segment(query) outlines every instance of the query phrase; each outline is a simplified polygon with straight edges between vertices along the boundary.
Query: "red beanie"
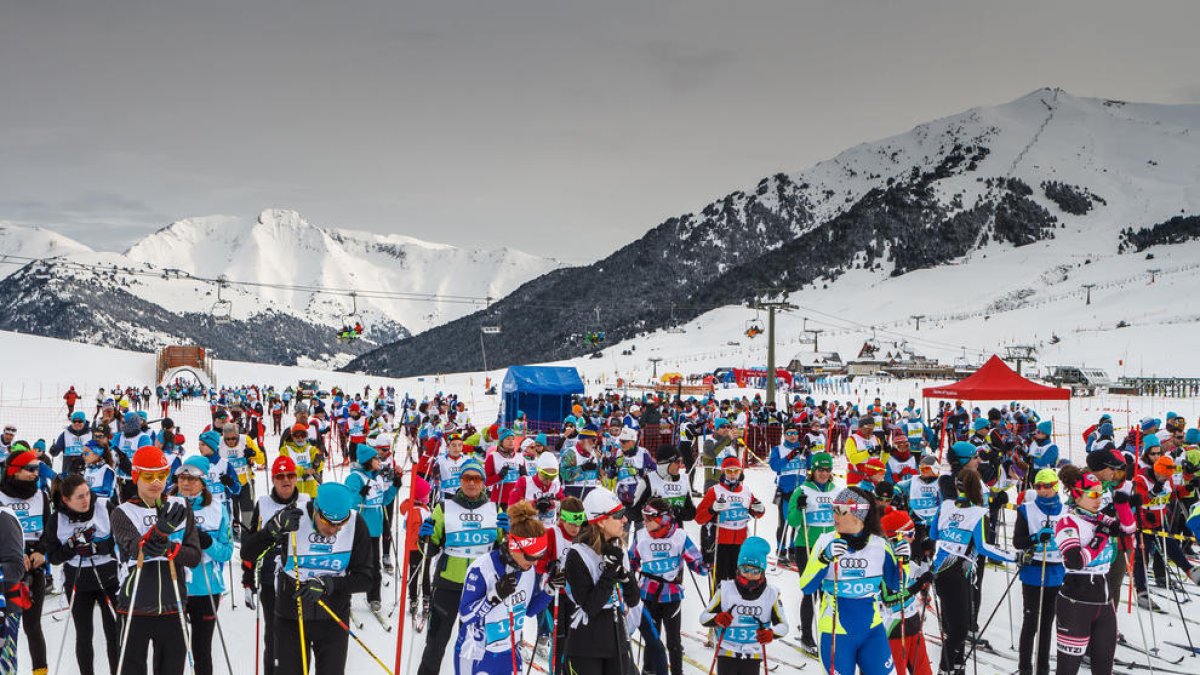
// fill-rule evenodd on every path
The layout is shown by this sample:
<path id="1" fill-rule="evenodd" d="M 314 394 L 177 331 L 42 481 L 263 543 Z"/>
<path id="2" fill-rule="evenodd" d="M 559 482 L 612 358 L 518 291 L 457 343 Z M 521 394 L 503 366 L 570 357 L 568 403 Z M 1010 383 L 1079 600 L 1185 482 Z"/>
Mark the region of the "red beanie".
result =
<path id="1" fill-rule="evenodd" d="M 33 461 L 37 461 L 38 457 L 32 450 L 25 450 L 10 456 L 6 461 L 6 476 L 14 476 L 21 468 Z"/>
<path id="2" fill-rule="evenodd" d="M 881 526 L 886 536 L 890 537 L 894 537 L 899 531 L 912 529 L 914 525 L 912 519 L 905 511 L 899 510 L 894 510 L 881 518 Z"/>
<path id="3" fill-rule="evenodd" d="M 131 474 L 134 481 L 137 482 L 142 471 L 153 471 L 168 470 L 170 466 L 163 452 L 158 447 L 152 446 L 143 446 L 136 451 L 132 458 L 132 463 Z"/>

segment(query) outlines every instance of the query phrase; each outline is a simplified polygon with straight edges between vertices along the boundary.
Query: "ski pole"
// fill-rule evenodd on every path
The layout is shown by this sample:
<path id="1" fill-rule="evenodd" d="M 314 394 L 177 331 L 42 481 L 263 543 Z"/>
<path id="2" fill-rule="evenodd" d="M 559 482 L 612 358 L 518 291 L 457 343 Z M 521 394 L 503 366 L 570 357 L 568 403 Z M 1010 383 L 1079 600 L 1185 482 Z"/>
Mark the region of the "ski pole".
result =
<path id="1" fill-rule="evenodd" d="M 511 663 L 512 662 L 513 675 L 520 675 L 517 657 L 516 635 L 515 618 L 510 606 L 508 612 L 510 631 Z"/>
<path id="2" fill-rule="evenodd" d="M 213 594 L 208 572 L 208 569 L 204 566 L 202 561 L 200 568 L 203 572 L 206 589 L 208 592 L 210 605 L 213 612 L 213 618 L 221 644 L 223 655 L 227 665 L 230 675 L 233 675 L 232 663 L 228 652 L 227 645 L 219 619 L 216 601 Z M 236 602 L 233 597 L 232 588 L 231 591 L 231 604 Z M 257 631 L 256 633 L 256 646 L 257 644 Z"/>
<path id="3" fill-rule="evenodd" d="M 839 626 L 837 592 L 838 594 L 839 577 L 840 557 L 835 557 L 832 562 L 834 570 L 834 587 L 833 592 L 829 594 L 833 603 L 833 610 L 831 636 L 831 644 L 829 670 L 829 675 L 835 675 L 836 653 L 836 640 Z"/>
<path id="4" fill-rule="evenodd" d="M 1188 643 L 1191 655 L 1195 657 L 1196 653 L 1186 621 L 1183 616 L 1182 605 L 1180 602 L 1174 571 L 1171 566 L 1172 561 L 1170 560 L 1166 550 L 1167 546 L 1167 541 L 1160 542 L 1156 537 L 1155 544 L 1164 560 L 1164 566 L 1167 576 L 1167 581 L 1172 593 Z"/>
<path id="5" fill-rule="evenodd" d="M 1036 619 L 1034 637 L 1034 657 L 1033 668 L 1035 672 L 1040 672 L 1041 643 L 1042 637 L 1041 621 L 1045 590 L 1045 581 L 1048 553 L 1043 549 L 1042 554 L 1039 588 L 1038 605 L 1036 615 Z"/>
<path id="6" fill-rule="evenodd" d="M 73 609 L 77 596 L 78 574 L 78 569 L 76 569 L 76 578 L 72 585 L 70 596 L 70 600 L 67 611 L 69 616 L 73 617 Z M 54 672 L 60 672 L 59 668 L 64 651 L 65 645 L 67 641 L 66 638 L 70 626 L 64 628 L 63 638 L 60 644 L 56 661 Z"/>
<path id="7" fill-rule="evenodd" d="M 302 596 L 300 594 L 300 580 L 301 572 L 298 560 L 297 543 L 297 536 L 294 530 L 291 535 L 292 543 L 292 554 L 294 570 L 296 580 L 295 589 L 299 633 L 302 667 L 304 675 L 308 675 L 309 671 L 308 664 L 308 653 L 303 612 Z"/>
<path id="8" fill-rule="evenodd" d="M 359 637 L 322 599 L 317 599 L 317 605 L 321 608 L 363 648 L 370 657 L 389 675 L 396 675 L 387 666 Z"/>
<path id="9" fill-rule="evenodd" d="M 717 662 L 725 632 L 725 628 L 721 628 L 718 632 L 718 639 L 714 651 L 711 665 L 710 666 L 709 675 L 713 675 Z"/>
<path id="10" fill-rule="evenodd" d="M 136 596 L 144 561 L 144 555 L 140 545 L 136 561 L 136 568 L 131 580 L 130 591 L 130 611 L 126 614 L 124 627 L 122 632 L 120 652 L 117 673 L 123 673 L 123 666 L 125 659 L 128 636 L 133 617 L 132 609 Z"/>
<path id="11" fill-rule="evenodd" d="M 972 641 L 971 651 L 967 654 L 967 658 L 971 658 L 975 656 L 976 647 L 980 638 L 995 617 L 999 609 L 1001 604 L 1008 595 L 1018 575 L 1013 575 L 1005 588 L 1004 595 L 996 605 L 981 628 L 975 634 L 976 640 Z M 972 615 L 974 615 L 974 610 L 973 606 L 974 600 L 973 592 L 970 596 L 970 600 L 972 604 Z"/>
<path id="12" fill-rule="evenodd" d="M 190 633 L 185 614 L 185 606 L 181 599 L 179 588 L 178 574 L 174 562 L 174 558 L 172 554 L 167 557 L 168 566 L 170 573 L 172 587 L 177 605 L 181 628 L 183 633 L 185 648 L 188 658 L 189 667 L 193 674 L 195 673 L 194 659 L 190 639 Z"/>
<path id="13" fill-rule="evenodd" d="M 548 669 L 552 675 L 556 672 L 556 665 L 555 663 L 557 639 L 557 625 L 559 602 L 561 591 L 556 590 L 555 595 L 552 614 L 551 639 L 551 643 L 549 652 Z"/>

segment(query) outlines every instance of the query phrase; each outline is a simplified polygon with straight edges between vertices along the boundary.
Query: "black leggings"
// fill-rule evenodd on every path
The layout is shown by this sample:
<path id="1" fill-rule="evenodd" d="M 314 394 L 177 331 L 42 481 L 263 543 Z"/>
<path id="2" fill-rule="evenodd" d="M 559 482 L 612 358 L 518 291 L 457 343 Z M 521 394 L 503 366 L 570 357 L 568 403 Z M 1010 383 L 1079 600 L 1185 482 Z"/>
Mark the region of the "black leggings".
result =
<path id="1" fill-rule="evenodd" d="M 757 675 L 763 671 L 762 660 L 753 658 L 742 658 L 726 656 L 718 656 L 716 672 L 719 675 Z"/>
<path id="2" fill-rule="evenodd" d="M 190 596 L 186 602 L 186 612 L 190 626 L 191 642 L 195 675 L 212 675 L 213 669 L 213 640 L 216 624 L 215 605 L 219 605 L 220 595 L 211 596 Z"/>
<path id="3" fill-rule="evenodd" d="M 438 675 L 441 671 L 441 667 L 458 615 L 458 610 L 461 597 L 461 589 L 435 588 L 431 597 L 431 610 L 426 633 L 426 642 L 417 675 Z"/>
<path id="4" fill-rule="evenodd" d="M 615 656 L 606 658 L 568 657 L 566 667 L 568 675 L 627 675 L 621 671 L 620 658 Z"/>
<path id="5" fill-rule="evenodd" d="M 1117 639 L 1117 618 L 1112 602 L 1084 603 L 1073 600 L 1063 592 L 1057 599 L 1057 662 L 1056 675 L 1076 675 L 1085 652 L 1089 657 L 1091 672 L 1095 674 L 1109 674 L 1113 673 L 1114 657 Z M 1100 583 L 1105 583 L 1104 578 L 1100 577 Z"/>
<path id="6" fill-rule="evenodd" d="M 151 672 L 157 674 L 183 673 L 186 665 L 186 649 L 179 616 L 175 613 L 151 616 L 123 616 L 123 621 L 131 621 L 125 646 L 124 665 L 120 675 L 147 675 L 147 659 L 152 643 L 154 647 Z"/>
<path id="7" fill-rule="evenodd" d="M 1020 633 L 1019 652 L 1019 663 L 1021 672 L 1032 672 L 1032 666 L 1035 649 L 1034 645 L 1035 631 L 1038 645 L 1036 648 L 1038 664 L 1036 675 L 1048 675 L 1051 644 L 1051 633 L 1055 621 L 1056 605 L 1059 588 L 1055 586 L 1043 587 L 1022 584 L 1023 606 L 1023 620 Z M 1039 610 L 1039 598 L 1042 604 Z"/>
<path id="8" fill-rule="evenodd" d="M 349 638 L 348 633 L 332 620 L 306 620 L 304 624 L 305 634 L 309 654 L 308 660 L 309 670 L 317 675 L 343 675 L 346 671 L 346 662 Z M 294 620 L 275 618 L 277 660 L 276 671 L 279 675 L 304 675 L 300 649 L 299 622 Z"/>
<path id="9" fill-rule="evenodd" d="M 44 605 L 46 586 L 45 566 L 28 571 L 28 581 L 31 597 L 31 606 L 23 611 L 21 627 L 27 639 L 32 669 L 44 668 L 48 667 L 46 643 L 41 622 Z"/>
<path id="10" fill-rule="evenodd" d="M 972 601 L 964 603 L 963 598 L 973 598 L 973 589 L 971 581 L 966 575 L 962 561 L 957 561 L 937 574 L 935 578 L 935 588 L 939 601 L 941 616 L 941 624 L 944 635 L 939 672 L 945 674 L 963 673 L 966 665 L 966 641 L 972 626 L 972 618 L 975 614 Z"/>
<path id="11" fill-rule="evenodd" d="M 642 601 L 650 619 L 643 615 L 639 628 L 644 641 L 645 649 L 643 656 L 643 671 L 663 675 L 668 664 L 670 675 L 683 675 L 683 651 L 680 632 L 681 626 L 681 601 L 661 603 L 653 599 L 646 599 Z"/>
<path id="12" fill-rule="evenodd" d="M 1187 558 L 1179 541 L 1172 539 L 1165 539 L 1139 531 L 1139 550 L 1135 552 L 1134 569 L 1134 580 L 1137 591 L 1142 592 L 1147 589 L 1147 576 L 1146 563 L 1149 562 L 1153 567 L 1156 584 L 1160 586 L 1165 586 L 1169 575 L 1162 553 L 1162 547 L 1165 543 L 1166 554 L 1169 559 L 1186 572 L 1193 567 Z"/>
<path id="13" fill-rule="evenodd" d="M 120 637 L 113 608 L 117 589 L 88 591 L 72 591 L 72 586 L 66 586 L 65 591 L 71 606 L 71 614 L 76 633 L 75 652 L 81 675 L 94 675 L 94 652 L 91 637 L 94 633 L 94 612 L 98 604 L 101 614 L 101 621 L 107 645 L 108 672 L 116 672 L 118 665 Z"/>
<path id="14" fill-rule="evenodd" d="M 815 612 L 815 601 L 819 592 L 811 594 L 803 594 L 801 602 L 801 611 L 800 624 L 801 634 L 811 641 L 813 636 L 812 628 Z M 793 548 L 794 559 L 801 574 L 808 564 L 809 550 L 806 546 Z"/>

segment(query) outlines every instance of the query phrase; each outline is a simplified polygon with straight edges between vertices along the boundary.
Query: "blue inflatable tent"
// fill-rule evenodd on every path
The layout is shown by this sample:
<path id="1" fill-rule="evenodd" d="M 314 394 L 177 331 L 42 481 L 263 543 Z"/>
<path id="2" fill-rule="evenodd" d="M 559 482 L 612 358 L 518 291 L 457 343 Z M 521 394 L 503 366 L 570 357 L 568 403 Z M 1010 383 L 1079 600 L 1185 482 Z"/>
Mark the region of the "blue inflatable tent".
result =
<path id="1" fill-rule="evenodd" d="M 505 426 L 511 425 L 518 411 L 524 411 L 528 429 L 538 431 L 559 429 L 563 420 L 571 414 L 572 396 L 584 393 L 584 384 L 577 370 L 572 367 L 538 366 L 510 366 L 502 384 L 502 421 Z"/>

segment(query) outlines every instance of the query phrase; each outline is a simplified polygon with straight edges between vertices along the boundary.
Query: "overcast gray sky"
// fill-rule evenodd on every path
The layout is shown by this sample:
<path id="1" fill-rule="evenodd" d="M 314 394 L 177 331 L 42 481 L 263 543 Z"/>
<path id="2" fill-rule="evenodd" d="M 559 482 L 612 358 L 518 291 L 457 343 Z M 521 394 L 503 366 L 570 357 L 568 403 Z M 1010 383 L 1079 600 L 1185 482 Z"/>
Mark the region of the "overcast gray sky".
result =
<path id="1" fill-rule="evenodd" d="M 632 240 L 656 224 L 777 171 L 798 170 L 860 142 L 901 132 L 921 122 L 978 105 L 1005 102 L 1041 86 L 1061 86 L 1073 94 L 1158 102 L 1200 102 L 1199 1 L 893 0 L 496 0 L 464 1 L 190 0 L 0 0 L 0 221 L 49 226 L 99 248 L 117 249 L 177 218 L 218 213 L 253 215 L 266 206 L 295 208 L 316 224 L 400 233 L 465 246 L 511 246 L 572 261 L 590 261 Z"/>

